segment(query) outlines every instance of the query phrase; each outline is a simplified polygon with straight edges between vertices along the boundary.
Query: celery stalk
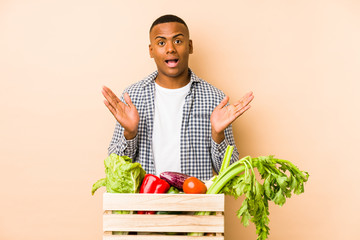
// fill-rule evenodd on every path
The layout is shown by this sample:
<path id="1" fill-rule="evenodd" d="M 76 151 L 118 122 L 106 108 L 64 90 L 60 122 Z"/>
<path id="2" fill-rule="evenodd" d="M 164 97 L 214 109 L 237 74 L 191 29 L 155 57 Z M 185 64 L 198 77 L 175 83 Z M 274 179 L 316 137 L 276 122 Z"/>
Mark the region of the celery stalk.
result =
<path id="1" fill-rule="evenodd" d="M 229 145 L 226 150 L 222 163 L 221 168 L 219 172 L 220 175 L 222 173 L 224 169 L 226 169 L 229 165 L 233 151 L 234 147 Z"/>
<path id="2" fill-rule="evenodd" d="M 217 194 L 226 183 L 230 181 L 233 177 L 239 174 L 244 171 L 246 167 L 244 166 L 243 162 L 249 158 L 250 157 L 246 157 L 234 163 L 219 174 L 210 187 L 207 191 L 207 194 Z M 228 158 L 231 158 L 231 154 L 230 157 Z"/>
<path id="3" fill-rule="evenodd" d="M 245 166 L 239 162 L 237 162 L 241 164 L 236 164 L 236 166 L 232 167 L 226 171 L 224 173 L 221 177 L 219 174 L 219 178 L 216 179 L 216 180 L 211 186 L 206 193 L 207 194 L 215 194 L 219 193 L 222 188 L 234 177 L 241 173 L 241 172 L 245 171 Z"/>

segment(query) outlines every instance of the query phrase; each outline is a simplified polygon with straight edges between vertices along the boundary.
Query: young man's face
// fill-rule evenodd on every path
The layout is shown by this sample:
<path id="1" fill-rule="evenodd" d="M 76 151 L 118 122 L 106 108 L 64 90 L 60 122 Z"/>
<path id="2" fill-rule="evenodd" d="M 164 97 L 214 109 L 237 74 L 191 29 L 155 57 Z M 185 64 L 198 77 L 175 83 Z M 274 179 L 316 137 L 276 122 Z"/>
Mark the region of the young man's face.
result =
<path id="1" fill-rule="evenodd" d="M 159 75 L 174 78 L 187 74 L 188 68 L 188 64 L 189 54 L 193 52 L 192 42 L 189 38 L 189 32 L 185 25 L 177 22 L 170 22 L 168 23 L 164 23 L 154 26 L 150 33 L 150 43 L 149 48 L 150 56 L 154 59 L 158 69 Z"/>

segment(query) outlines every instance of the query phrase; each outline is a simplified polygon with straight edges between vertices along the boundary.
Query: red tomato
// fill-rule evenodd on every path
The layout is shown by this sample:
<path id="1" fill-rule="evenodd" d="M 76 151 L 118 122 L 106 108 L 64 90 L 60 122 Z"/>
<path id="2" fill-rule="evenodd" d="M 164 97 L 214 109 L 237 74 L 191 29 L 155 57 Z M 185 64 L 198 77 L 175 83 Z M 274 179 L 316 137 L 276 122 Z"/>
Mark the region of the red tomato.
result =
<path id="1" fill-rule="evenodd" d="M 195 177 L 188 177 L 184 182 L 183 186 L 183 190 L 185 193 L 192 194 L 205 194 L 207 190 L 207 188 L 206 186 L 202 181 Z"/>

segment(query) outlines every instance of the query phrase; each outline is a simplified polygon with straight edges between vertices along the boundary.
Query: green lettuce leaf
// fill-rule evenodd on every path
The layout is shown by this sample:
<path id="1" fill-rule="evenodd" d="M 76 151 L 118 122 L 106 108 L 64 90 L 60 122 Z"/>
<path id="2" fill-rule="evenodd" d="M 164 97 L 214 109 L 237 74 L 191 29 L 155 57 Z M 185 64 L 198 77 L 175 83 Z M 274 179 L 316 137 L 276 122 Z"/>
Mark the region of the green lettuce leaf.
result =
<path id="1" fill-rule="evenodd" d="M 106 185 L 106 191 L 110 193 L 138 193 L 143 179 L 146 173 L 144 169 L 142 168 L 140 163 L 132 163 L 132 159 L 126 156 L 119 156 L 115 154 L 111 154 L 104 160 L 106 177 L 97 181 L 93 186 L 92 191 L 92 195 L 99 188 Z"/>

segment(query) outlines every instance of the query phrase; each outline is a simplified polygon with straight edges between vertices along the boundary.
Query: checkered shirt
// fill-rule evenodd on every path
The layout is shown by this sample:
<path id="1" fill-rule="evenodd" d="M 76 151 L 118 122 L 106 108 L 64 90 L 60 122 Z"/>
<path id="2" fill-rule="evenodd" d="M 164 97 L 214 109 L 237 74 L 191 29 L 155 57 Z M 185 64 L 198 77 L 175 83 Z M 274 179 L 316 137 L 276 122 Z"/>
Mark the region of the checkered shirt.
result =
<path id="1" fill-rule="evenodd" d="M 225 96 L 223 92 L 198 77 L 189 69 L 191 87 L 185 99 L 181 129 L 180 152 L 181 172 L 198 178 L 202 180 L 209 180 L 213 175 L 213 171 L 218 172 L 221 166 L 222 160 L 228 145 L 234 146 L 231 163 L 239 159 L 239 155 L 236 148 L 231 125 L 225 131 L 225 140 L 218 144 L 211 138 L 211 129 L 210 116 L 213 110 Z M 155 164 L 152 149 L 152 136 L 154 117 L 154 108 L 155 78 L 159 72 L 155 71 L 143 80 L 136 83 L 125 89 L 120 99 L 124 102 L 123 95 L 126 91 L 139 112 L 140 120 L 138 128 L 138 134 L 134 139 L 126 140 L 123 133 L 123 128 L 117 121 L 113 136 L 108 150 L 109 154 L 114 153 L 129 156 L 135 162 L 139 162 L 147 173 L 155 174 Z"/>

